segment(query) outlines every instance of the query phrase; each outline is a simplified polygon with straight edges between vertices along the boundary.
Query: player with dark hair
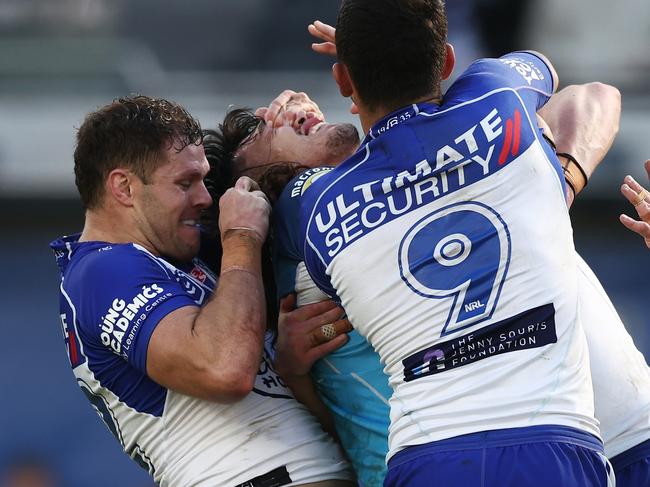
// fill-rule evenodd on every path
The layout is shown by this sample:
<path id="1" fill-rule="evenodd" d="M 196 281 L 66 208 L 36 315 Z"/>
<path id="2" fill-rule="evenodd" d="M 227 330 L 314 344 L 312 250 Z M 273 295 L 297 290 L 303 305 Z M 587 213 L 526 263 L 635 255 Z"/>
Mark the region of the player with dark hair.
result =
<path id="1" fill-rule="evenodd" d="M 549 62 L 537 53 L 517 52 L 495 59 L 478 60 L 441 98 L 440 81 L 450 74 L 454 63 L 453 50 L 447 44 L 443 2 L 422 0 L 343 0 L 337 23 L 336 39 L 339 61 L 333 71 L 341 93 L 355 101 L 366 137 L 357 153 L 311 184 L 302 198 L 301 217 L 306 267 L 319 288 L 340 301 L 354 327 L 378 351 L 392 387 L 387 485 L 606 485 L 608 476 L 593 406 L 586 342 L 578 311 L 577 266 L 565 198 L 565 176 L 560 162 L 538 131 L 534 116 L 557 88 L 557 77 Z M 574 155 L 563 154 L 566 181 L 578 189 L 587 182 Z M 423 47 L 430 50 L 432 58 L 422 56 Z"/>
<path id="2" fill-rule="evenodd" d="M 579 288 L 592 365 L 597 417 L 600 421 L 607 455 L 611 457 L 621 485 L 633 486 L 642 484 L 649 471 L 644 466 L 647 448 L 650 397 L 636 389 L 650 390 L 647 366 L 597 279 L 585 263 L 579 258 Z M 318 393 L 331 411 L 339 437 L 364 486 L 381 486 L 385 473 L 386 438 L 388 425 L 388 399 L 390 392 L 377 355 L 356 332 L 351 332 L 346 346 L 329 354 L 325 359 L 317 361 L 311 371 Z M 591 174 L 611 143 L 617 130 L 620 110 L 620 97 L 615 89 L 595 83 L 568 87 L 551 99 L 542 112 L 554 129 L 559 150 L 579 155 L 587 173 Z M 301 193 L 309 190 L 309 180 L 325 173 L 326 167 L 305 173 L 304 165 L 285 164 L 286 177 L 295 172 L 303 172 L 288 188 L 281 207 L 275 207 L 285 218 L 276 218 L 275 231 L 281 238 L 273 243 L 279 297 L 296 291 L 298 305 L 328 299 L 315 288 L 305 273 L 294 230 L 292 200 L 299 201 Z M 227 114 L 221 127 L 215 132 L 221 135 L 205 146 L 211 164 L 231 164 L 232 156 L 245 157 L 239 149 L 250 143 L 259 145 L 255 151 L 260 151 L 269 143 L 249 136 L 249 131 L 221 131 L 236 114 L 239 119 L 244 113 L 251 127 L 264 121 L 250 110 L 236 109 Z M 291 342 L 283 347 L 282 355 L 294 355 L 293 366 L 282 371 L 295 385 L 295 374 L 305 374 L 317 357 L 323 355 L 321 326 L 297 323 L 291 325 Z M 312 111 L 322 116 L 317 106 L 301 94 L 285 91 L 266 109 L 259 109 L 255 112 L 268 118 L 264 124 L 293 125 L 298 134 L 302 133 L 297 114 Z M 286 184 L 279 170 L 283 161 L 271 157 L 267 160 L 269 172 L 277 174 L 265 189 L 275 196 Z M 613 369 L 606 364 L 611 353 L 619 357 L 620 367 Z M 223 147 L 231 147 L 230 157 L 222 158 L 209 156 L 223 154 Z M 316 22 L 320 29 L 331 29 L 330 36 L 333 41 L 333 29 Z M 309 138 L 302 138 L 302 146 L 311 142 Z M 622 414 L 629 419 L 624 423 L 619 422 Z M 635 476 L 630 477 L 627 470 L 635 470 Z M 264 174 L 260 174 L 261 181 L 267 180 Z M 544 123 L 546 135 L 550 131 Z"/>
<path id="3" fill-rule="evenodd" d="M 203 151 L 201 126 L 184 109 L 169 101 L 142 96 L 123 97 L 87 116 L 78 132 L 75 165 L 76 182 L 86 211 L 83 232 L 51 243 L 61 271 L 60 311 L 69 358 L 79 386 L 130 457 L 147 470 L 160 486 L 256 486 L 307 485 L 315 487 L 350 487 L 353 474 L 334 442 L 321 430 L 312 416 L 295 400 L 274 370 L 268 344 L 260 256 L 268 228 L 269 203 L 252 180 L 242 176 L 219 200 L 221 263 L 218 277 L 198 259 L 201 214 L 213 204 L 203 181 L 210 167 Z"/>

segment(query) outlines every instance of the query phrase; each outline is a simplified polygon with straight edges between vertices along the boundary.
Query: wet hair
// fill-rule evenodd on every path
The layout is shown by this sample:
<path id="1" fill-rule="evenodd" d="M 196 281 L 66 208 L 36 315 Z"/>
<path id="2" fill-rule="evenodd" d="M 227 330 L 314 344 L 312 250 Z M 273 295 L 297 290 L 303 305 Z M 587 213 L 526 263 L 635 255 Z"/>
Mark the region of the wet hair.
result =
<path id="1" fill-rule="evenodd" d="M 98 206 L 102 200 L 106 178 L 111 171 L 117 168 L 129 169 L 146 184 L 154 171 L 166 162 L 165 151 L 173 147 L 179 152 L 191 144 L 200 145 L 202 141 L 202 133 L 200 125 L 183 107 L 171 101 L 139 95 L 133 95 L 115 100 L 111 103 L 87 115 L 77 133 L 77 141 L 74 157 L 75 180 L 84 209 L 92 209 Z"/>
<path id="2" fill-rule="evenodd" d="M 240 174 L 236 167 L 237 150 L 252 138 L 262 122 L 261 118 L 255 116 L 251 109 L 243 107 L 230 109 L 216 129 L 204 129 L 203 134 L 203 145 L 210 168 L 204 181 L 213 201 L 213 206 L 204 212 L 202 220 L 204 227 L 213 230 L 204 235 L 204 243 L 202 247 L 201 258 L 218 274 L 220 267 L 222 251 L 218 229 L 218 201 L 227 190 L 234 185 Z M 283 189 L 290 180 L 307 168 L 298 164 L 289 162 L 281 162 L 269 165 L 257 182 L 273 204 L 279 197 Z M 277 290 L 271 258 L 272 234 L 270 234 L 262 249 L 262 270 L 267 308 L 267 320 L 269 328 L 276 329 L 278 312 Z"/>
<path id="3" fill-rule="evenodd" d="M 203 143 L 205 152 L 210 168 L 205 180 L 205 184 L 212 197 L 213 201 L 217 202 L 227 189 L 233 186 L 238 177 L 235 167 L 235 155 L 241 145 L 250 139 L 262 121 L 262 119 L 254 115 L 251 109 L 243 107 L 230 109 L 226 114 L 222 123 L 218 124 L 217 129 L 204 129 L 203 134 Z"/>
<path id="4" fill-rule="evenodd" d="M 214 206 L 209 212 L 212 217 L 218 217 L 218 201 L 228 188 L 232 187 L 242 173 L 237 170 L 237 152 L 243 144 L 251 140 L 263 120 L 255 115 L 250 108 L 243 107 L 230 109 L 216 129 L 204 129 L 203 134 L 203 145 L 210 168 L 205 180 L 206 186 L 212 198 Z M 293 177 L 308 168 L 295 161 L 270 163 L 257 181 L 261 189 L 269 198 L 272 204 L 278 199 L 284 187 Z"/>
<path id="5" fill-rule="evenodd" d="M 447 33 L 447 21 L 443 0 L 343 0 L 337 17 L 336 34 L 337 55 L 340 62 L 346 65 L 359 97 L 370 109 L 385 108 L 395 109 L 411 103 L 416 99 L 437 94 L 445 61 Z"/>

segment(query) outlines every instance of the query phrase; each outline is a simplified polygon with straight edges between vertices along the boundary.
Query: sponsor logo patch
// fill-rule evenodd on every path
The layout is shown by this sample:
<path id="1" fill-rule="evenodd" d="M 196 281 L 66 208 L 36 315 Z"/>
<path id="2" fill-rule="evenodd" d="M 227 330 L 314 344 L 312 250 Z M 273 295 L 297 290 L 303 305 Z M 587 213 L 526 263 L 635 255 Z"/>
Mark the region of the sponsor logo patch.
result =
<path id="1" fill-rule="evenodd" d="M 100 337 L 103 344 L 111 349 L 117 354 L 126 357 L 126 351 L 130 346 L 137 330 L 146 317 L 149 311 L 161 301 L 172 295 L 170 293 L 164 294 L 164 288 L 155 283 L 150 286 L 143 286 L 141 291 L 128 301 L 116 297 L 98 325 L 101 329 Z M 125 334 L 127 338 L 125 343 Z"/>
<path id="2" fill-rule="evenodd" d="M 504 59 L 499 60 L 513 69 L 522 76 L 522 78 L 526 81 L 528 85 L 532 85 L 533 81 L 538 81 L 545 80 L 541 70 L 532 62 L 521 58 L 515 58 L 509 57 Z"/>
<path id="3" fill-rule="evenodd" d="M 205 282 L 207 278 L 207 274 L 200 269 L 199 267 L 195 266 L 191 271 L 190 275 L 202 283 L 206 283 Z"/>
<path id="4" fill-rule="evenodd" d="M 402 361 L 404 368 L 404 381 L 409 382 L 426 376 L 440 373 L 450 370 L 501 354 L 523 350 L 542 347 L 557 342 L 557 338 L 555 326 L 555 310 L 553 304 L 547 304 L 524 312 L 512 317 L 482 328 L 474 332 L 440 343 L 416 353 Z"/>
<path id="5" fill-rule="evenodd" d="M 331 167 L 320 167 L 318 168 L 310 169 L 301 174 L 294 183 L 291 192 L 291 197 L 294 198 L 303 195 L 308 188 L 318 179 L 332 169 Z"/>

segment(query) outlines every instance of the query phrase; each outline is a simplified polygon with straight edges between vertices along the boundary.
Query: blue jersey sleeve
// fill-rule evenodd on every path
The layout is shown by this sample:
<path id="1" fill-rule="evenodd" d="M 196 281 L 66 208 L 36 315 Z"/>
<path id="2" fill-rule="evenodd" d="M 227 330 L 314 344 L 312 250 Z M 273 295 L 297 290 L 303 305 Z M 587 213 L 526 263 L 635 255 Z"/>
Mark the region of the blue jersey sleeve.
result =
<path id="1" fill-rule="evenodd" d="M 279 199 L 274 206 L 272 229 L 273 235 L 272 256 L 273 266 L 277 290 L 279 300 L 295 291 L 296 268 L 303 259 L 301 241 L 298 222 L 300 205 L 300 197 L 291 197 L 291 190 L 295 180 L 287 186 Z"/>
<path id="2" fill-rule="evenodd" d="M 307 194 L 312 193 L 311 189 L 320 186 L 314 182 L 330 171 L 331 167 L 321 167 L 307 170 L 293 179 L 285 188 L 274 208 L 273 215 L 273 263 L 279 299 L 295 291 L 296 270 L 299 263 L 305 260 L 304 251 L 304 237 L 301 230 L 300 217 Z"/>
<path id="3" fill-rule="evenodd" d="M 311 278 L 318 287 L 333 300 L 340 304 L 340 300 L 333 286 L 327 273 L 327 266 L 319 248 L 310 239 L 309 235 L 312 222 L 313 214 L 318 207 L 321 195 L 332 183 L 331 178 L 325 177 L 315 183 L 312 188 L 304 197 L 301 203 L 299 220 L 300 224 L 302 240 L 301 245 L 303 250 L 304 262 L 307 270 Z M 317 216 L 315 225 L 319 226 L 325 224 Z M 353 160 L 356 155 L 347 161 Z"/>
<path id="4" fill-rule="evenodd" d="M 548 100 L 555 90 L 552 69 L 540 56 L 533 52 L 527 51 L 521 51 L 508 54 L 496 59 L 489 58 L 476 60 L 454 83 L 449 89 L 444 98 L 445 105 L 455 105 L 471 99 L 477 98 L 500 89 L 507 88 L 515 90 L 522 99 L 527 110 L 531 115 L 537 112 Z"/>
<path id="5" fill-rule="evenodd" d="M 186 306 L 196 306 L 197 302 L 187 293 L 180 281 L 175 278 L 172 270 L 165 267 L 160 261 L 130 245 L 121 245 L 92 253 L 79 261 L 77 270 L 64 283 L 74 302 L 81 303 L 77 318 L 84 341 L 104 347 L 127 361 L 142 372 L 146 373 L 147 348 L 154 329 L 165 316 L 176 309 Z"/>

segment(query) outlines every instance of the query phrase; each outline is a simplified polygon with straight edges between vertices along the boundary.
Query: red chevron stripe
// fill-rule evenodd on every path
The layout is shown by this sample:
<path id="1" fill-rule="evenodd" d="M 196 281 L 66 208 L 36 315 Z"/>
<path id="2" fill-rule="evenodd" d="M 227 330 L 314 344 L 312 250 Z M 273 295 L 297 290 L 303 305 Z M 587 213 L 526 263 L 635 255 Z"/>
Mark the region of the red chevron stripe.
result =
<path id="1" fill-rule="evenodd" d="M 506 162 L 507 156 L 510 150 L 512 141 L 513 131 L 513 123 L 511 119 L 506 119 L 506 133 L 503 147 L 498 160 L 499 165 L 503 165 Z"/>

